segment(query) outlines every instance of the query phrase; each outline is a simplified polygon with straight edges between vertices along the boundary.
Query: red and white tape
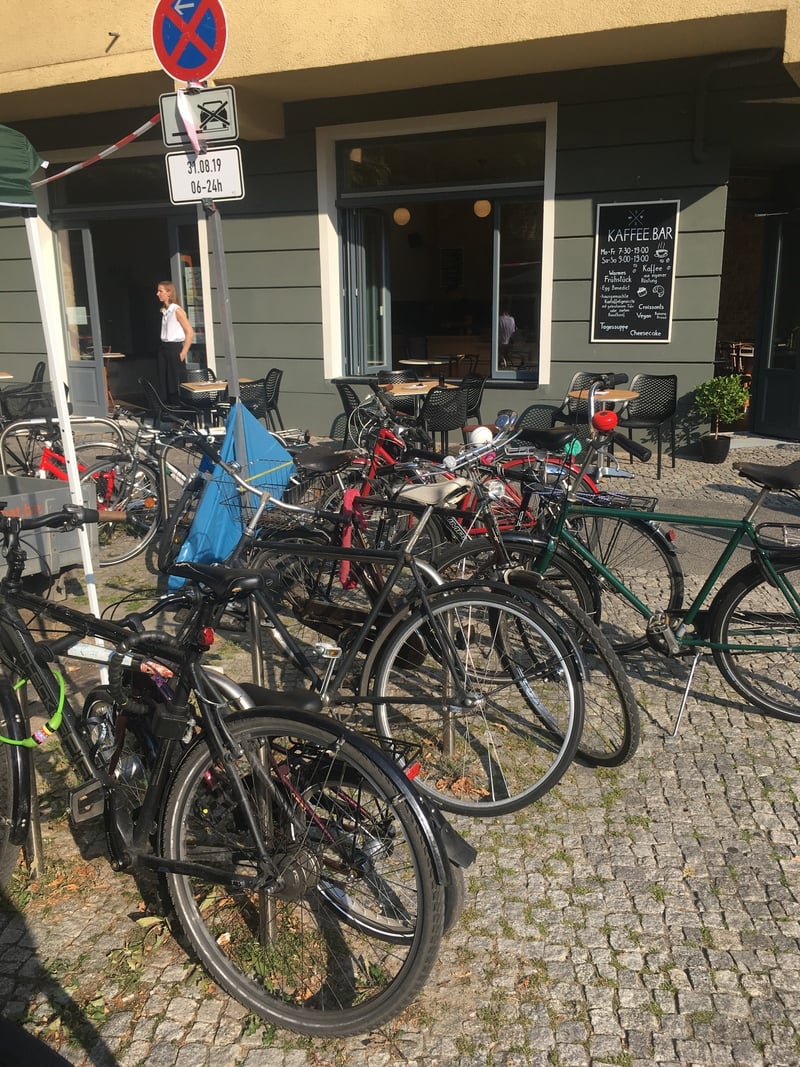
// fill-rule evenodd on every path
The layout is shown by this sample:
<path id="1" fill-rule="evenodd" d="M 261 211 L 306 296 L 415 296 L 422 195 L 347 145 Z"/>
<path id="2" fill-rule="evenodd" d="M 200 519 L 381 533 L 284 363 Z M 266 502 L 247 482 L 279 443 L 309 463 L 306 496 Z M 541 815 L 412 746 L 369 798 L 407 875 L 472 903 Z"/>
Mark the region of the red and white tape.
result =
<path id="1" fill-rule="evenodd" d="M 38 188 L 88 167 L 106 158 L 141 136 L 160 122 L 160 113 L 157 113 L 147 122 L 112 145 L 90 158 L 44 179 L 32 183 L 32 188 Z"/>

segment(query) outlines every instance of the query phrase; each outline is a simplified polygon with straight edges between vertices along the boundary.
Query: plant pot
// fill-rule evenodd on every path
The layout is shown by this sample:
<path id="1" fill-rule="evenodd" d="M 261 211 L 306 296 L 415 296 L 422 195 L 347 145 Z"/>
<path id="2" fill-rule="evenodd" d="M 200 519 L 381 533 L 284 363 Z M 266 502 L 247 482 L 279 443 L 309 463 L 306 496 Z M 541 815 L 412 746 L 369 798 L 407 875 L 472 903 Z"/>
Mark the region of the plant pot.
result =
<path id="1" fill-rule="evenodd" d="M 731 437 L 727 435 L 722 435 L 715 437 L 709 434 L 701 437 L 700 441 L 701 457 L 704 462 L 718 464 L 724 462 L 727 458 L 730 450 L 731 442 Z"/>

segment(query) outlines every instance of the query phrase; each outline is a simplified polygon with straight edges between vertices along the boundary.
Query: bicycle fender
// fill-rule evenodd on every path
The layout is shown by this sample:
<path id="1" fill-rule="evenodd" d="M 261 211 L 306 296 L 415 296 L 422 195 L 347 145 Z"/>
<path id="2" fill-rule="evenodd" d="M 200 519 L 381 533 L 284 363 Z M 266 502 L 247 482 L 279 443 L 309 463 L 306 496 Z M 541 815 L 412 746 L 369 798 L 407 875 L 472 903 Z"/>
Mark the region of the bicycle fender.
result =
<path id="1" fill-rule="evenodd" d="M 12 806 L 9 840 L 13 845 L 23 845 L 30 831 L 32 804 L 32 781 L 30 759 L 30 750 L 18 745 L 11 745 L 11 784 Z M 29 736 L 29 730 L 17 696 L 5 677 L 0 684 L 0 706 L 3 712 L 9 736 L 12 740 L 20 741 Z"/>
<path id="2" fill-rule="evenodd" d="M 331 730 L 332 727 L 341 731 L 346 740 L 361 754 L 374 763 L 383 774 L 390 780 L 396 791 L 392 803 L 396 805 L 403 804 L 411 811 L 418 824 L 430 856 L 437 885 L 448 885 L 450 879 L 445 849 L 438 828 L 431 817 L 431 805 L 427 805 L 397 763 L 386 754 L 381 747 L 362 735 L 324 716 L 293 709 L 290 721 Z M 252 716 L 248 711 L 231 716 L 227 721 L 247 720 Z M 267 716 L 271 712 L 265 708 Z M 458 832 L 450 828 L 454 835 Z"/>
<path id="3" fill-rule="evenodd" d="M 555 556 L 566 560 L 572 568 L 583 581 L 592 603 L 594 618 L 601 618 L 602 604 L 601 589 L 596 573 L 578 556 L 567 548 L 559 544 L 555 550 Z M 517 533 L 511 532 L 503 534 L 503 541 L 512 547 L 516 545 L 530 546 L 532 544 L 543 552 L 549 545 L 548 537 L 534 533 Z M 667 542 L 673 552 L 671 543 Z"/>

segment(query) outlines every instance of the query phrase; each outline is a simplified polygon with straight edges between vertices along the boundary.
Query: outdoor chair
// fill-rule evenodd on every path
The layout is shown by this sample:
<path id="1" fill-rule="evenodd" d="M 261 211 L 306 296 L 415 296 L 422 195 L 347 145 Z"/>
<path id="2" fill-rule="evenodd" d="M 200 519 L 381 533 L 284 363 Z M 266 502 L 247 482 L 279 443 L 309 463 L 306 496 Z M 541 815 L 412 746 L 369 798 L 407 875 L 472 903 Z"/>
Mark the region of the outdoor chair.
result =
<path id="1" fill-rule="evenodd" d="M 426 433 L 434 435 L 437 431 L 440 435 L 440 447 L 442 452 L 447 452 L 449 445 L 449 430 L 461 430 L 465 423 L 468 400 L 467 392 L 461 388 L 433 387 L 424 399 L 417 422 Z"/>
<path id="2" fill-rule="evenodd" d="M 274 367 L 268 371 L 264 380 L 264 385 L 266 408 L 266 416 L 269 429 L 276 431 L 276 421 L 281 430 L 286 430 L 278 406 L 280 389 L 283 371 Z"/>
<path id="3" fill-rule="evenodd" d="M 639 396 L 629 401 L 619 419 L 619 428 L 627 429 L 629 439 L 633 439 L 633 429 L 649 430 L 655 434 L 657 445 L 657 479 L 661 479 L 662 459 L 662 431 L 665 424 L 669 424 L 672 465 L 675 469 L 677 388 L 677 374 L 655 375 L 642 373 L 635 375 L 630 384 L 630 390 Z"/>
<path id="4" fill-rule="evenodd" d="M 268 429 L 270 425 L 267 413 L 267 407 L 265 385 L 265 378 L 260 378 L 247 382 L 239 381 L 239 400 L 255 418 L 261 420 Z"/>
<path id="5" fill-rule="evenodd" d="M 475 374 L 466 374 L 462 379 L 459 387 L 467 395 L 467 411 L 466 416 L 467 420 L 477 420 L 477 424 L 482 424 L 481 404 L 486 382 L 486 376 Z"/>
<path id="6" fill-rule="evenodd" d="M 217 425 L 221 422 L 220 409 L 227 399 L 227 387 L 226 383 L 220 383 L 220 388 L 199 393 L 193 392 L 187 389 L 182 389 L 181 396 L 187 407 L 195 412 L 194 421 L 200 428 L 208 422 L 212 425 Z M 214 372 L 208 368 L 186 364 L 184 368 L 184 383 L 201 382 L 213 383 L 217 381 Z"/>
<path id="7" fill-rule="evenodd" d="M 588 424 L 588 399 L 575 399 L 568 394 L 572 392 L 587 389 L 596 377 L 596 372 L 575 372 L 563 400 L 553 417 L 553 424 L 564 423 L 575 425 L 581 423 Z"/>
<path id="8" fill-rule="evenodd" d="M 195 423 L 198 415 L 197 409 L 193 407 L 171 404 L 163 402 L 156 386 L 149 379 L 139 378 L 139 384 L 143 392 L 146 404 L 152 416 L 154 428 L 159 429 L 166 423 L 177 423 L 190 422 Z"/>
<path id="9" fill-rule="evenodd" d="M 343 412 L 347 417 L 361 404 L 361 400 L 353 386 L 347 382 L 339 381 L 335 381 L 334 384 L 339 394 L 343 408 Z"/>
<path id="10" fill-rule="evenodd" d="M 400 382 L 411 382 L 420 381 L 418 376 L 414 371 L 400 369 L 394 370 L 385 369 L 378 371 L 377 380 L 379 385 L 394 384 Z M 401 416 L 413 416 L 415 411 L 414 397 L 397 397 L 387 394 L 391 407 Z"/>

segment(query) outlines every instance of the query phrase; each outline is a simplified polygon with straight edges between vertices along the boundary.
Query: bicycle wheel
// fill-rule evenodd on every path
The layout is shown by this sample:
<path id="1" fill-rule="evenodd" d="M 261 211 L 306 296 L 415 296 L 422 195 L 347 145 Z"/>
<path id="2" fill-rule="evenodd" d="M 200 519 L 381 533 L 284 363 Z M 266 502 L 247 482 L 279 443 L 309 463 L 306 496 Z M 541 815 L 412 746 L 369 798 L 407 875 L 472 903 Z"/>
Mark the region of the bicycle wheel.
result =
<path id="1" fill-rule="evenodd" d="M 424 610 L 400 618 L 377 653 L 369 685 L 379 737 L 418 748 L 421 771 L 414 784 L 446 810 L 473 815 L 497 815 L 515 811 L 536 800 L 559 781 L 575 755 L 583 720 L 583 696 L 573 656 L 555 631 L 532 607 L 499 591 L 449 589 L 431 599 L 432 622 Z"/>
<path id="2" fill-rule="evenodd" d="M 781 590 L 770 583 L 757 562 L 746 566 L 732 576 L 719 591 L 709 609 L 712 653 L 719 670 L 730 685 L 759 711 L 779 718 L 800 722 L 800 706 L 798 664 L 794 662 L 800 645 L 800 621 Z M 777 573 L 793 590 L 796 599 L 800 580 L 800 562 L 775 563 Z"/>
<path id="3" fill-rule="evenodd" d="M 515 570 L 506 573 L 506 579 L 511 588 L 518 586 L 531 593 L 559 616 L 573 633 L 581 650 L 584 663 L 583 685 L 585 709 L 584 723 L 576 758 L 591 766 L 618 766 L 628 761 L 637 750 L 640 739 L 640 717 L 638 705 L 627 675 L 618 656 L 602 631 L 575 602 L 542 576 L 523 570 Z"/>
<path id="4" fill-rule="evenodd" d="M 544 543 L 522 535 L 505 535 L 500 546 L 495 546 L 489 538 L 477 538 L 442 551 L 436 561 L 436 567 L 446 580 L 470 580 L 480 577 L 488 578 L 505 568 L 511 567 L 535 571 L 545 547 Z M 550 584 L 566 595 L 595 623 L 599 623 L 602 608 L 599 587 L 592 574 L 577 557 L 565 549 L 557 549 L 544 576 Z"/>
<path id="5" fill-rule="evenodd" d="M 444 891 L 435 881 L 430 854 L 409 805 L 395 802 L 398 789 L 349 732 L 329 721 L 253 713 L 227 723 L 233 738 L 237 769 L 271 862 L 261 865 L 254 837 L 240 804 L 230 775 L 202 739 L 192 746 L 177 770 L 164 813 L 162 845 L 165 858 L 199 865 L 204 874 L 171 873 L 166 876 L 175 910 L 188 939 L 214 979 L 249 1010 L 279 1026 L 315 1036 L 345 1035 L 374 1029 L 400 1012 L 421 989 L 436 959 L 444 922 Z"/>
<path id="6" fill-rule="evenodd" d="M 677 556 L 663 533 L 645 520 L 607 516 L 599 508 L 597 514 L 579 516 L 569 529 L 590 549 L 594 556 L 644 604 L 653 604 L 668 613 L 678 612 L 683 605 L 684 575 Z M 601 576 L 596 575 L 603 601 L 601 626 L 616 652 L 622 654 L 647 647 L 644 617 Z"/>
<path id="7" fill-rule="evenodd" d="M 184 489 L 170 512 L 158 540 L 157 568 L 163 573 L 167 573 L 175 562 L 192 524 L 206 480 L 202 474 L 196 474 L 191 478 L 189 483 Z"/>
<path id="8" fill-rule="evenodd" d="M 82 474 L 80 483 L 93 486 L 101 519 L 97 527 L 98 549 L 98 562 L 101 567 L 114 565 L 127 561 L 143 551 L 156 535 L 161 519 L 161 511 L 158 473 L 154 468 L 136 458 L 117 456 L 100 462 Z"/>
<path id="9" fill-rule="evenodd" d="M 442 557 L 438 564 L 439 573 L 447 580 L 469 580 L 474 583 L 483 578 L 505 580 L 510 588 L 519 587 L 534 595 L 562 618 L 577 640 L 583 654 L 585 718 L 577 757 L 591 766 L 618 766 L 630 759 L 638 747 L 640 736 L 640 718 L 635 696 L 621 662 L 601 630 L 576 601 L 571 589 L 563 590 L 554 582 L 524 568 L 524 553 L 517 553 L 515 568 L 493 556 L 490 546 L 484 544 L 477 554 L 470 554 L 468 545 L 457 548 Z"/>

